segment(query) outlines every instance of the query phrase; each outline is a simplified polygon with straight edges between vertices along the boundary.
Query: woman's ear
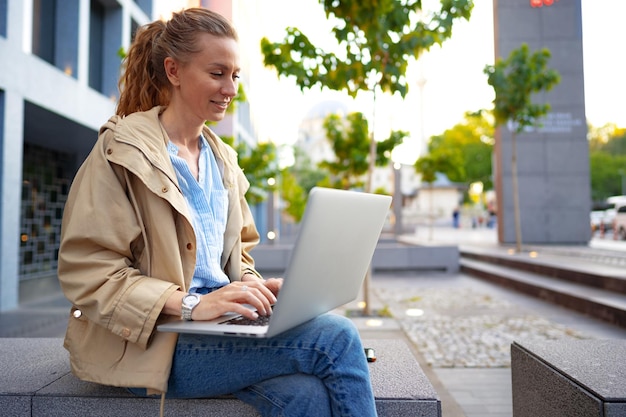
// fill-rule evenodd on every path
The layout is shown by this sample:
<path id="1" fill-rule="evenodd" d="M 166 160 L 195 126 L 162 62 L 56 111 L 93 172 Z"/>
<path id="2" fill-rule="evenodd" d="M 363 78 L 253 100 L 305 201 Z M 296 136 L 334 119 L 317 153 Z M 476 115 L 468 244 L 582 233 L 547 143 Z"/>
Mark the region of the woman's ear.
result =
<path id="1" fill-rule="evenodd" d="M 164 61 L 164 66 L 165 72 L 170 82 L 174 86 L 178 86 L 180 83 L 179 75 L 180 67 L 179 63 L 171 57 L 166 57 Z"/>

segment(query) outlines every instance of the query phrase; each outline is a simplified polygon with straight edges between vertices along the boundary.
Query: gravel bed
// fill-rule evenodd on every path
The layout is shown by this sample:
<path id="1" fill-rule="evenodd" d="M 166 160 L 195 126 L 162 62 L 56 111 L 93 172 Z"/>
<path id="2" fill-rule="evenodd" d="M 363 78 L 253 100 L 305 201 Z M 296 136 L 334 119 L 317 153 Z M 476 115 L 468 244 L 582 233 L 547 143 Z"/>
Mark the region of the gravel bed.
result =
<path id="1" fill-rule="evenodd" d="M 387 307 L 430 366 L 437 368 L 472 367 L 480 368 L 497 367 L 510 367 L 510 345 L 515 340 L 535 341 L 569 339 L 587 339 L 584 334 L 535 315 L 515 305 L 469 288 L 449 289 L 439 289 L 413 287 L 398 289 L 378 288 L 374 290 L 377 296 Z"/>

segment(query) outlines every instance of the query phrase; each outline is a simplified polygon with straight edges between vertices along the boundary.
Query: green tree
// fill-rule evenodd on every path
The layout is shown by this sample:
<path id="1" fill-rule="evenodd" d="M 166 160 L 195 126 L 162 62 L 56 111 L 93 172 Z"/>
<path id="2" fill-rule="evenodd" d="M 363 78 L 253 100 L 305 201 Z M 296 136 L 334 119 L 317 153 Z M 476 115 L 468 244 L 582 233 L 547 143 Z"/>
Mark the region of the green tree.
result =
<path id="1" fill-rule="evenodd" d="M 327 16 L 337 22 L 332 31 L 337 42 L 336 53 L 325 51 L 311 43 L 308 37 L 297 28 L 289 27 L 283 42 L 272 42 L 263 37 L 261 44 L 265 65 L 276 68 L 279 75 L 295 77 L 296 84 L 303 90 L 317 85 L 339 91 L 344 90 L 354 97 L 361 91 L 371 91 L 376 84 L 382 91 L 392 93 L 398 92 L 404 97 L 408 90 L 408 81 L 405 76 L 410 59 L 419 57 L 421 53 L 430 49 L 434 45 L 440 45 L 451 36 L 453 23 L 460 18 L 469 20 L 473 4 L 473 0 L 441 0 L 439 11 L 422 10 L 422 0 L 341 0 L 321 0 Z"/>
<path id="2" fill-rule="evenodd" d="M 588 126 L 588 136 L 590 147 L 590 151 L 599 150 L 608 150 L 605 146 L 610 141 L 616 138 L 624 137 L 624 141 L 626 142 L 626 128 L 619 128 L 615 123 L 608 123 L 600 127 Z M 621 153 L 626 153 L 623 147 Z"/>
<path id="3" fill-rule="evenodd" d="M 336 22 L 332 32 L 337 41 L 336 52 L 328 52 L 314 45 L 305 34 L 295 27 L 286 28 L 286 34 L 283 42 L 272 42 L 265 37 L 260 41 L 265 65 L 276 69 L 279 75 L 294 77 L 297 85 L 303 90 L 316 86 L 346 92 L 354 98 L 359 91 L 373 91 L 375 97 L 377 89 L 392 94 L 397 92 L 403 97 L 408 93 L 408 81 L 405 75 L 410 62 L 435 45 L 440 45 L 451 36 L 453 23 L 459 19 L 469 19 L 473 5 L 473 0 L 441 0 L 439 10 L 422 10 L 422 0 L 399 1 L 395 0 L 320 0 L 328 17 Z M 376 161 L 376 145 L 372 140 L 370 146 L 367 190 L 370 191 L 371 177 Z"/>
<path id="4" fill-rule="evenodd" d="M 230 136 L 222 136 L 221 139 L 234 148 L 238 155 L 238 162 L 251 186 L 246 195 L 249 204 L 256 205 L 265 201 L 269 193 L 273 191 L 274 187 L 267 183 L 269 178 L 277 178 L 280 172 L 277 161 L 277 150 L 275 145 L 271 142 L 263 143 L 257 143 L 255 147 L 249 146 L 246 142 L 242 141 L 234 143 L 234 138 Z"/>
<path id="5" fill-rule="evenodd" d="M 283 200 L 286 204 L 284 212 L 292 218 L 297 224 L 301 221 L 306 204 L 308 193 L 298 182 L 296 175 L 288 169 L 286 168 L 281 171 L 280 193 Z"/>
<path id="6" fill-rule="evenodd" d="M 420 158 L 415 162 L 414 166 L 418 174 L 421 174 L 421 180 L 427 183 L 430 191 L 429 212 L 429 240 L 432 240 L 432 232 L 434 215 L 432 201 L 432 190 L 433 184 L 437 178 L 437 173 L 447 172 L 455 176 L 462 176 L 463 167 L 461 161 L 462 157 L 458 151 L 443 148 L 439 148 Z"/>
<path id="7" fill-rule="evenodd" d="M 281 196 L 286 204 L 285 211 L 296 223 L 300 221 L 303 215 L 309 191 L 315 186 L 322 183 L 326 179 L 326 174 L 315 168 L 311 162 L 310 157 L 301 149 L 295 146 L 294 151 L 294 164 L 281 170 L 281 180 L 280 184 Z"/>
<path id="8" fill-rule="evenodd" d="M 597 202 L 601 202 L 611 196 L 624 194 L 624 183 L 626 179 L 626 129 L 617 127 L 615 124 L 607 124 L 599 128 L 589 127 L 590 166 L 592 199 Z"/>
<path id="9" fill-rule="evenodd" d="M 470 183 L 479 181 L 483 183 L 485 189 L 493 189 L 492 172 L 492 158 L 494 129 L 492 120 L 483 112 L 466 112 L 464 121 L 443 132 L 442 134 L 431 137 L 428 148 L 429 152 L 446 151 L 454 155 L 455 160 L 461 165 L 462 169 L 454 168 L 440 171 L 445 174 L 451 181 L 461 183 Z"/>
<path id="10" fill-rule="evenodd" d="M 498 58 L 493 66 L 487 65 L 484 70 L 488 77 L 488 82 L 493 88 L 495 92 L 494 107 L 493 112 L 496 125 L 508 124 L 512 132 L 511 141 L 512 150 L 511 163 L 516 245 L 516 250 L 520 253 L 522 240 L 521 231 L 517 168 L 516 136 L 521 133 L 527 128 L 538 124 L 540 118 L 546 115 L 550 108 L 549 103 L 537 104 L 532 102 L 533 94 L 550 90 L 556 84 L 560 81 L 560 76 L 556 70 L 545 68 L 551 55 L 548 49 L 543 49 L 530 53 L 528 45 L 524 43 L 519 48 L 512 51 L 507 59 Z"/>
<path id="11" fill-rule="evenodd" d="M 367 119 L 358 111 L 347 115 L 345 119 L 336 114 L 331 114 L 325 118 L 324 123 L 326 134 L 335 155 L 335 159 L 331 161 L 322 161 L 317 165 L 322 169 L 329 172 L 329 182 L 335 188 L 345 189 L 362 188 L 364 184 L 363 177 L 368 171 L 369 167 L 368 159 L 371 139 Z M 376 155 L 375 162 L 377 166 L 384 166 L 389 164 L 392 149 L 401 143 L 408 133 L 403 131 L 393 131 L 387 139 L 375 143 L 376 149 Z"/>
<path id="12" fill-rule="evenodd" d="M 615 155 L 599 150 L 590 152 L 591 189 L 592 195 L 592 199 L 597 202 L 600 202 L 611 196 L 623 194 L 622 184 L 623 180 L 621 176 L 626 175 L 626 155 Z"/>
<path id="13" fill-rule="evenodd" d="M 620 133 L 619 129 L 608 141 L 601 146 L 601 150 L 615 156 L 622 155 L 626 155 L 626 131 L 622 130 Z"/>
<path id="14" fill-rule="evenodd" d="M 440 45 L 451 36 L 453 22 L 459 19 L 469 19 L 473 5 L 473 0 L 441 0 L 439 9 L 427 14 L 422 9 L 422 0 L 320 0 L 328 18 L 332 18 L 336 23 L 332 31 L 337 43 L 334 53 L 326 51 L 314 45 L 304 33 L 293 27 L 287 28 L 283 42 L 272 42 L 265 38 L 260 41 L 265 65 L 276 69 L 279 76 L 294 76 L 297 85 L 303 90 L 316 86 L 340 91 L 344 90 L 354 98 L 359 91 L 372 91 L 375 98 L 377 89 L 392 94 L 397 92 L 403 97 L 408 93 L 408 81 L 405 75 L 411 58 L 418 58 L 422 52 L 429 50 L 434 45 Z M 371 191 L 372 176 L 376 162 L 376 143 L 371 139 L 369 153 L 367 191 Z M 369 316 L 369 272 L 365 278 L 364 289 L 365 305 L 364 314 Z"/>

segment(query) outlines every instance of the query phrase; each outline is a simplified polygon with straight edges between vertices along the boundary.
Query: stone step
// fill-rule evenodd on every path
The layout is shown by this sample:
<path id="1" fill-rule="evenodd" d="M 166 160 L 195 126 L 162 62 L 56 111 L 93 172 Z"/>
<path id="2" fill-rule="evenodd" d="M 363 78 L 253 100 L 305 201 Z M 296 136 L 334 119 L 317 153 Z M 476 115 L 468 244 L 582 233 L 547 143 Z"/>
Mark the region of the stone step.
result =
<path id="1" fill-rule="evenodd" d="M 569 282 L 581 284 L 589 287 L 602 289 L 626 295 L 626 277 L 623 266 L 598 262 L 578 256 L 569 252 L 561 255 L 561 252 L 536 252 L 508 254 L 502 251 L 491 251 L 485 248 L 473 247 L 461 247 L 460 254 L 463 259 L 470 259 L 507 267 Z M 531 257 L 532 253 L 537 257 Z"/>
<path id="2" fill-rule="evenodd" d="M 505 266 L 488 262 L 483 260 L 479 261 L 462 257 L 460 263 L 462 272 L 515 290 L 591 316 L 622 327 L 626 328 L 626 296 L 620 292 L 593 287 L 576 282 L 569 281 L 519 269 L 511 265 Z"/>

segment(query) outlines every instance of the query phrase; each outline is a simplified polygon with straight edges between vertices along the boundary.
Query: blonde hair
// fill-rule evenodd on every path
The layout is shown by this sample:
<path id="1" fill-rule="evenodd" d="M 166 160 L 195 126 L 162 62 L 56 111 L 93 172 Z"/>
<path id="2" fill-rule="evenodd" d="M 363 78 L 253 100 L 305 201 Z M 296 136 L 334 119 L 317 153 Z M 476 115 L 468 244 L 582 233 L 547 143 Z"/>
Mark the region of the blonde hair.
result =
<path id="1" fill-rule="evenodd" d="M 164 69 L 164 59 L 170 57 L 181 63 L 185 63 L 189 61 L 192 55 L 200 51 L 197 41 L 198 34 L 206 33 L 219 37 L 238 39 L 236 31 L 229 21 L 219 14 L 203 8 L 189 8 L 173 14 L 171 19 L 167 22 L 155 21 L 139 28 L 124 60 L 122 65 L 123 73 L 119 81 L 120 97 L 115 114 L 123 116 L 139 111 L 146 111 L 157 105 L 165 105 L 169 104 L 170 85 Z"/>

